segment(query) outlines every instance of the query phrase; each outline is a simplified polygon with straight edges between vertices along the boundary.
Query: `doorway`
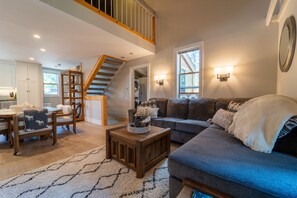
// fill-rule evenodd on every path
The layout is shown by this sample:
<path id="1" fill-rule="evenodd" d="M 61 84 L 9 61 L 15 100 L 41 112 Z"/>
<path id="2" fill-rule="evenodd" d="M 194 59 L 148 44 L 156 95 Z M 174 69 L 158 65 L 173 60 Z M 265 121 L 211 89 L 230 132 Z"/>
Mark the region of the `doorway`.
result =
<path id="1" fill-rule="evenodd" d="M 130 72 L 130 102 L 131 100 L 130 106 L 131 108 L 135 108 L 143 102 L 148 100 L 149 99 L 150 75 L 150 69 L 149 64 L 144 64 L 146 65 L 142 65 L 131 67 Z"/>

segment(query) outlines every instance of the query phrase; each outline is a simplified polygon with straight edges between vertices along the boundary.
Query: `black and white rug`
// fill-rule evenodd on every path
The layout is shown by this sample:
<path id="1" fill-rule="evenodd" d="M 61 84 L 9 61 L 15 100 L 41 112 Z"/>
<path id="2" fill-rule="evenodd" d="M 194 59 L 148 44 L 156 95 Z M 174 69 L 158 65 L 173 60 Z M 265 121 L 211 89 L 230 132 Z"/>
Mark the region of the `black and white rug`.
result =
<path id="1" fill-rule="evenodd" d="M 147 172 L 143 178 L 137 180 L 135 171 L 128 168 L 114 160 L 105 159 L 105 147 L 100 147 L 95 149 L 85 152 L 57 162 L 0 182 L 0 197 L 8 198 L 13 197 L 27 198 L 30 197 L 64 197 L 69 197 L 78 198 L 82 197 L 107 198 L 119 197 L 122 198 L 129 197 L 138 198 L 153 197 L 155 198 L 168 197 L 169 181 L 168 182 L 169 175 L 167 169 L 167 158 Z"/>

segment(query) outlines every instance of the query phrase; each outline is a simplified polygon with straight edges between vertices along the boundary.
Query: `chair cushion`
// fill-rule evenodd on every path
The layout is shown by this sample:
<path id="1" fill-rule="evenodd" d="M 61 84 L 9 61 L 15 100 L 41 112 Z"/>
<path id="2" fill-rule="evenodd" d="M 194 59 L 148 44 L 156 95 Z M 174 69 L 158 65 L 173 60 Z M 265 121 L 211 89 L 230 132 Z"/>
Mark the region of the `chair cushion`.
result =
<path id="1" fill-rule="evenodd" d="M 27 132 L 34 131 L 45 128 L 48 126 L 48 118 L 46 112 L 47 114 L 47 110 L 25 110 L 24 113 L 25 129 Z"/>
<path id="2" fill-rule="evenodd" d="M 166 117 L 179 118 L 183 119 L 187 119 L 188 115 L 188 111 L 189 99 L 181 98 L 177 99 L 169 99 L 167 104 L 167 108 Z"/>
<path id="3" fill-rule="evenodd" d="M 197 134 L 204 130 L 206 128 L 210 127 L 210 124 L 206 121 L 202 121 L 194 120 L 186 119 L 188 120 L 177 121 L 175 128 L 177 130 L 189 133 L 192 133 Z"/>
<path id="4" fill-rule="evenodd" d="M 184 119 L 176 118 L 167 117 L 163 118 L 157 118 L 152 120 L 152 124 L 153 126 L 157 126 L 162 128 L 166 128 L 175 129 L 176 122 L 179 121 L 183 120 Z"/>
<path id="5" fill-rule="evenodd" d="M 201 98 L 197 99 L 191 99 L 189 102 L 189 108 L 188 119 L 196 120 L 200 120 L 205 121 L 209 119 L 210 118 L 212 118 L 215 112 L 215 104 L 216 100 L 215 99 L 205 98 Z"/>
<path id="6" fill-rule="evenodd" d="M 52 130 L 52 126 L 47 126 L 47 127 L 40 129 L 32 131 L 19 130 L 19 134 L 22 135 L 23 134 L 27 134 L 39 132 L 43 131 Z"/>
<path id="7" fill-rule="evenodd" d="M 71 122 L 73 121 L 73 118 L 69 116 L 63 116 L 61 117 L 57 117 L 57 123 Z"/>
<path id="8" fill-rule="evenodd" d="M 297 197 L 297 184 L 296 180 L 297 176 L 297 158 L 292 156 L 276 152 L 270 154 L 254 151 L 244 145 L 238 140 L 231 135 L 221 130 L 208 128 L 192 139 L 181 147 L 170 154 L 168 167 L 170 175 L 181 180 L 187 177 L 213 188 L 231 195 L 235 197 L 256 197 L 255 193 L 279 197 Z M 257 196 L 261 198 L 266 196 Z"/>

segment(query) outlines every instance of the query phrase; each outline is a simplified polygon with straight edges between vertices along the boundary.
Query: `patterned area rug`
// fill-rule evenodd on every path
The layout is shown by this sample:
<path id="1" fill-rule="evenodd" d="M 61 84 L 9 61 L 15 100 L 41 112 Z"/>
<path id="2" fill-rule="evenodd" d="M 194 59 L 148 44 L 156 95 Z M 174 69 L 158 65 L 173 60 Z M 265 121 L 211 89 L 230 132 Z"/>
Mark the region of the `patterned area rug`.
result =
<path id="1" fill-rule="evenodd" d="M 142 179 L 136 179 L 136 172 L 128 168 L 114 160 L 105 159 L 105 146 L 103 146 L 71 157 L 43 167 L 0 182 L 0 197 L 10 198 L 11 197 L 21 197 L 25 198 L 32 197 L 71 197 L 75 198 L 84 197 L 104 198 L 115 197 L 119 197 L 123 198 L 128 197 L 148 197 L 152 197 L 156 198 L 160 197 L 168 197 L 169 181 L 168 182 L 169 175 L 167 169 L 167 158 L 148 171 Z"/>

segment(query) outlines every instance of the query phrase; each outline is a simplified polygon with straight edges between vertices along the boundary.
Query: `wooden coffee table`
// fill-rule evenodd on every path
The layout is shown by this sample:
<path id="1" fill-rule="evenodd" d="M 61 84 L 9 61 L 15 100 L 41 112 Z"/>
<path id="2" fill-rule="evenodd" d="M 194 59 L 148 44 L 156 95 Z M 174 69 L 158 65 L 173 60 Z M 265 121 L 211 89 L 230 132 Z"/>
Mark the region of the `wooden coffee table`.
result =
<path id="1" fill-rule="evenodd" d="M 132 134 L 127 131 L 127 126 L 121 126 L 116 128 L 106 129 L 106 158 L 109 159 L 113 158 L 123 164 L 132 169 L 136 171 L 136 178 L 142 178 L 147 171 L 163 159 L 169 155 L 170 151 L 170 130 L 168 127 L 167 129 L 151 126 L 149 133 L 143 134 Z"/>

